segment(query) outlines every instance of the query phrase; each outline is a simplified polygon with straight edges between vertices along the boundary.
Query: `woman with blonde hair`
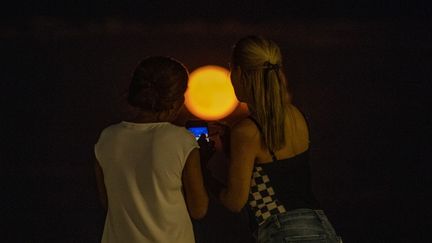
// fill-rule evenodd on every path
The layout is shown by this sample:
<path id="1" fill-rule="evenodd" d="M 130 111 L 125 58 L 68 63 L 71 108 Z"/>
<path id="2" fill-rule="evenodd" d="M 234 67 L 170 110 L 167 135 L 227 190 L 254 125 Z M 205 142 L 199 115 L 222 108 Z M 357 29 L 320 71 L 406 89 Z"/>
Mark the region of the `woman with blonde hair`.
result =
<path id="1" fill-rule="evenodd" d="M 251 220 L 255 222 L 256 227 L 254 234 L 258 242 L 340 242 L 340 238 L 336 234 L 332 226 L 318 204 L 311 190 L 309 162 L 309 136 L 307 123 L 301 112 L 291 104 L 285 76 L 282 70 L 282 57 L 279 47 L 272 41 L 259 37 L 251 36 L 239 40 L 233 50 L 231 64 L 231 80 L 238 99 L 248 105 L 250 116 L 240 121 L 232 127 L 230 138 L 230 163 L 228 171 L 227 187 L 220 192 L 219 197 L 222 204 L 232 211 L 238 212 L 247 204 L 253 216 Z"/>

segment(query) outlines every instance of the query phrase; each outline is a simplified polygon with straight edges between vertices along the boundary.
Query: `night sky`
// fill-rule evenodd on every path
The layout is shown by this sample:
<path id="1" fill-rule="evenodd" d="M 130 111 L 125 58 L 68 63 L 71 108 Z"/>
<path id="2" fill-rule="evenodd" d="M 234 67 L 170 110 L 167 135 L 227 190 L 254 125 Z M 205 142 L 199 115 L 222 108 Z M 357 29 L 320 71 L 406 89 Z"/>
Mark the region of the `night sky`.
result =
<path id="1" fill-rule="evenodd" d="M 210 64 L 227 67 L 232 45 L 240 38 L 248 34 L 262 35 L 278 42 L 283 53 L 285 71 L 294 94 L 294 102 L 306 115 L 310 123 L 312 146 L 311 161 L 314 192 L 338 232 L 346 242 L 430 242 L 432 226 L 431 194 L 428 186 L 431 182 L 430 147 L 431 127 L 430 109 L 426 104 L 431 91 L 432 65 L 432 43 L 431 8 L 426 1 L 337 0 L 333 1 L 176 1 L 124 1 L 117 3 L 101 1 L 17 1 L 0 6 L 1 87 L 3 111 L 2 120 L 2 216 L 3 242 L 98 242 L 102 232 L 104 214 L 98 203 L 92 165 L 89 161 L 100 132 L 104 127 L 121 119 L 122 98 L 132 72 L 139 60 L 148 55 L 169 55 L 183 61 L 190 70 Z M 205 229 L 212 242 L 237 242 L 246 229 L 234 224 L 239 217 L 213 205 L 205 222 L 214 229 Z M 219 226 L 227 221 L 233 224 L 229 230 Z"/>

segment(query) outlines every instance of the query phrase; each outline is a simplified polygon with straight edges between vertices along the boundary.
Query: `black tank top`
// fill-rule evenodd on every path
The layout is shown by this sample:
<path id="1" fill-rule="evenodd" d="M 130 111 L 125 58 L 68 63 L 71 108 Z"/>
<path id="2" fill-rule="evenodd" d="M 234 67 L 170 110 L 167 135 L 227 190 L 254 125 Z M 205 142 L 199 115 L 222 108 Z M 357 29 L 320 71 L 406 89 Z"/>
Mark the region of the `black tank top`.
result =
<path id="1" fill-rule="evenodd" d="M 255 217 L 257 224 L 263 223 L 266 219 L 272 215 L 286 212 L 287 211 L 300 208 L 318 209 L 319 205 L 311 190 L 310 179 L 311 181 L 309 158 L 309 149 L 302 153 L 287 159 L 278 160 L 273 151 L 269 150 L 270 154 L 272 155 L 273 161 L 269 163 L 259 164 L 255 164 L 252 177 L 248 203 L 252 213 Z M 253 117 L 248 117 L 255 123 L 262 134 L 262 130 L 259 124 Z"/>

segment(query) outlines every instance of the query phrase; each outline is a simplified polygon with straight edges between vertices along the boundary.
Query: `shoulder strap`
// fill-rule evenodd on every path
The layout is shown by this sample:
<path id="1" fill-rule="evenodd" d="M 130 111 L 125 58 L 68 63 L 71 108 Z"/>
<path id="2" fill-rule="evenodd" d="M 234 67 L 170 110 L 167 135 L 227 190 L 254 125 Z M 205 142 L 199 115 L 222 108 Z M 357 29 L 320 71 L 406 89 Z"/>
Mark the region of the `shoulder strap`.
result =
<path id="1" fill-rule="evenodd" d="M 252 116 L 248 116 L 249 119 L 254 122 L 258 129 L 261 134 L 263 134 L 263 132 L 262 128 L 259 124 L 257 120 L 253 117 Z M 268 149 L 270 154 L 272 157 L 273 162 L 277 160 L 277 157 L 276 157 L 274 152 L 266 145 Z"/>

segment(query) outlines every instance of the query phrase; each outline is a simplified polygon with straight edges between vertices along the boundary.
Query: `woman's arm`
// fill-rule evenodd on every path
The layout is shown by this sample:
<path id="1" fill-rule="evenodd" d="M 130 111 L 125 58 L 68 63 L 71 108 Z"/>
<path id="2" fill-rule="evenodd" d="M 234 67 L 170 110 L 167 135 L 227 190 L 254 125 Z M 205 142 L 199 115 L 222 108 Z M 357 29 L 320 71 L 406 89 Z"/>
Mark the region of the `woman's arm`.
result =
<path id="1" fill-rule="evenodd" d="M 206 215 L 208 206 L 209 198 L 204 186 L 203 179 L 200 162 L 200 155 L 198 149 L 193 149 L 190 153 L 188 157 L 182 172 L 182 177 L 186 200 L 187 207 L 189 211 L 190 216 L 195 219 L 199 219 L 204 217 Z"/>
<path id="2" fill-rule="evenodd" d="M 252 173 L 256 154 L 260 145 L 260 140 L 259 133 L 253 123 L 247 119 L 238 124 L 232 129 L 230 137 L 230 162 L 228 170 L 227 188 L 223 190 L 220 195 L 220 200 L 223 205 L 233 212 L 239 212 L 243 208 L 247 201 L 250 187 Z"/>
<path id="3" fill-rule="evenodd" d="M 104 182 L 104 175 L 101 167 L 96 159 L 94 159 L 94 163 L 96 178 L 97 187 L 99 194 L 100 201 L 104 209 L 107 210 L 108 206 L 107 196 L 106 189 Z"/>

